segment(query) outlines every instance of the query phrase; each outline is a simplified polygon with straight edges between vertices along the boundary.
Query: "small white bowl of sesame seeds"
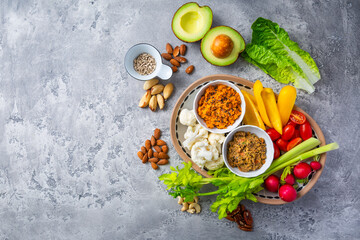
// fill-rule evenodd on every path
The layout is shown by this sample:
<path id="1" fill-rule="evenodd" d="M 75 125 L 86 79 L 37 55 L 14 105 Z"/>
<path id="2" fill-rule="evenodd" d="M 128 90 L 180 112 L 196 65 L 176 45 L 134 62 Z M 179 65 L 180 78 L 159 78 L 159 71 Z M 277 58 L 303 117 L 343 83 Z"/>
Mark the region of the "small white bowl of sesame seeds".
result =
<path id="1" fill-rule="evenodd" d="M 156 48 L 149 44 L 145 43 L 141 43 L 135 45 L 129 49 L 125 56 L 125 62 L 124 60 L 126 70 L 133 78 L 144 81 L 152 79 L 157 77 L 163 80 L 167 80 L 171 77 L 173 72 L 170 67 L 162 63 L 162 59 L 160 53 Z"/>

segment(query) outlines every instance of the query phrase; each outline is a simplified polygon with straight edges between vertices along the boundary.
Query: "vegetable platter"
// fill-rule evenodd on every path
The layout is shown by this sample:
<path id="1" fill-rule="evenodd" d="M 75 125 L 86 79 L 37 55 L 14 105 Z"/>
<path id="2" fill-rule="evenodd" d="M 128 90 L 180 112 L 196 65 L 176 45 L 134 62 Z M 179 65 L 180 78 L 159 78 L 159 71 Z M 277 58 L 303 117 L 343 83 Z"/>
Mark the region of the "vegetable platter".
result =
<path id="1" fill-rule="evenodd" d="M 218 74 L 220 75 L 212 75 L 204 77 L 196 81 L 192 84 L 182 93 L 175 106 L 172 113 L 170 125 L 170 133 L 172 142 L 176 150 L 182 159 L 186 162 L 191 162 L 194 170 L 206 178 L 210 178 L 212 177 L 205 168 L 202 168 L 192 161 L 191 156 L 191 152 L 183 146 L 184 138 L 184 133 L 186 132 L 187 126 L 182 125 L 179 120 L 180 112 L 184 109 L 193 109 L 193 102 L 198 91 L 205 85 L 210 82 L 217 80 L 225 80 L 237 86 L 240 90 L 245 91 L 253 95 L 253 87 L 254 83 L 240 77 Z M 319 158 L 319 162 L 323 167 L 316 172 L 312 172 L 308 178 L 309 181 L 302 183 L 297 189 L 297 199 L 303 196 L 314 186 L 321 174 L 326 160 L 326 153 L 322 153 Z M 253 194 L 256 198 L 258 202 L 266 204 L 278 205 L 288 203 L 282 200 L 281 200 L 277 193 L 271 192 L 265 189 Z M 311 117 L 303 110 L 295 105 L 293 109 L 298 111 L 305 115 L 312 129 L 312 137 L 319 140 L 321 142 L 320 147 L 325 145 L 325 138 L 320 128 L 312 117 Z M 274 175 L 281 176 L 281 170 Z"/>

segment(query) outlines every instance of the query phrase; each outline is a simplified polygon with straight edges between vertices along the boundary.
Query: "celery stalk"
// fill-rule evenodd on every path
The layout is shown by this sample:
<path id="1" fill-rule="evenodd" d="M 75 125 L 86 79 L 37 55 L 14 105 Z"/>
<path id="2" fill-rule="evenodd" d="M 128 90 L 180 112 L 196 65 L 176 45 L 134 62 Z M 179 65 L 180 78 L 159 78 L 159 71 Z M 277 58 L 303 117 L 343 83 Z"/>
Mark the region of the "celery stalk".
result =
<path id="1" fill-rule="evenodd" d="M 312 149 L 319 145 L 321 142 L 317 139 L 313 138 L 309 138 L 309 139 L 301 143 L 295 147 L 278 158 L 273 162 L 267 172 L 272 170 L 274 168 L 295 157 L 299 156 L 299 155 Z"/>
<path id="2" fill-rule="evenodd" d="M 317 148 L 313 149 L 313 150 L 303 153 L 300 155 L 275 167 L 270 170 L 268 170 L 262 175 L 266 176 L 270 175 L 292 164 L 296 163 L 323 153 L 330 151 L 335 150 L 339 148 L 339 146 L 336 142 L 334 143 L 328 144 L 324 146 Z"/>

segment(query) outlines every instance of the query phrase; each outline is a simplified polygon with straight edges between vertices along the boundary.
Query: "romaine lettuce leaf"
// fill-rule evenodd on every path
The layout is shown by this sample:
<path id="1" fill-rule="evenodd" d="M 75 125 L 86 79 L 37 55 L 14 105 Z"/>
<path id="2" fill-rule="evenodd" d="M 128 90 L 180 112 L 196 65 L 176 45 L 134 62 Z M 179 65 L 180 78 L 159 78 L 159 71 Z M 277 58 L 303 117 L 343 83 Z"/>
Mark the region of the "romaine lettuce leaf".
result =
<path id="1" fill-rule="evenodd" d="M 315 83 L 320 79 L 320 74 L 315 62 L 311 57 L 309 53 L 301 49 L 296 42 L 290 40 L 288 33 L 277 24 L 267 19 L 262 18 L 258 18 L 253 24 L 251 28 L 253 29 L 252 38 L 252 42 L 246 45 L 246 48 L 242 55 L 247 61 L 255 65 L 278 81 L 285 84 L 292 82 L 296 88 L 303 89 L 310 93 L 314 92 L 315 89 L 313 85 Z"/>

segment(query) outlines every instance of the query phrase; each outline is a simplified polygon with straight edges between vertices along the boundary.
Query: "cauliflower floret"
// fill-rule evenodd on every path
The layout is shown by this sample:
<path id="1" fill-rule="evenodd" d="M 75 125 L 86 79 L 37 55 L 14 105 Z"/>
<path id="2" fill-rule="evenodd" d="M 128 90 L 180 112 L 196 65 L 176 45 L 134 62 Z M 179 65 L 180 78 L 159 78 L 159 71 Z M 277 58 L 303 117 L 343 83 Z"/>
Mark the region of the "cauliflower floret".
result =
<path id="1" fill-rule="evenodd" d="M 210 133 L 208 137 L 208 140 L 211 145 L 215 147 L 216 147 L 219 152 L 220 154 L 221 152 L 221 145 L 224 141 L 225 140 L 225 136 L 224 134 Z"/>
<path id="2" fill-rule="evenodd" d="M 204 166 L 209 170 L 216 170 L 222 168 L 224 166 L 224 162 L 223 157 L 221 154 L 217 160 L 209 161 L 210 162 L 206 162 Z"/>
<path id="3" fill-rule="evenodd" d="M 180 112 L 179 119 L 180 123 L 187 126 L 195 126 L 197 122 L 196 119 L 195 114 L 193 110 L 184 109 Z"/>
<path id="4" fill-rule="evenodd" d="M 184 147 L 188 148 L 190 151 L 192 148 L 192 147 L 196 142 L 203 141 L 207 142 L 208 132 L 207 130 L 202 127 L 200 127 L 202 126 L 198 124 L 194 126 L 189 126 L 185 134 L 184 133 L 184 138 L 186 139 L 183 143 Z"/>
<path id="5" fill-rule="evenodd" d="M 202 141 L 200 142 L 196 142 L 193 146 L 191 152 L 192 159 L 199 167 L 204 168 L 204 166 L 207 162 L 214 161 L 214 160 L 219 158 L 219 153 L 217 149 L 206 141 Z"/>

